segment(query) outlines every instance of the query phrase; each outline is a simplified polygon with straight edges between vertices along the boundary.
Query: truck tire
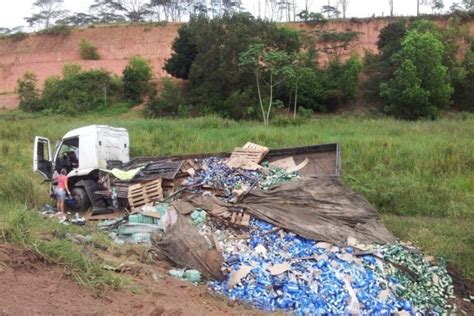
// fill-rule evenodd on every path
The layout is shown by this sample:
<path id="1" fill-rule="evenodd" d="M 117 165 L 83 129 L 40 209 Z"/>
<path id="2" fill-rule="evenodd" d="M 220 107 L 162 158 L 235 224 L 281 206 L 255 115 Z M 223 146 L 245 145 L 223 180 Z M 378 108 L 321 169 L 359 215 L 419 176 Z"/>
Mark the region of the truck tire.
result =
<path id="1" fill-rule="evenodd" d="M 76 202 L 74 207 L 72 207 L 73 211 L 80 212 L 82 212 L 88 210 L 91 204 L 88 196 L 84 189 L 79 187 L 76 187 L 72 189 L 71 194 L 74 199 Z"/>

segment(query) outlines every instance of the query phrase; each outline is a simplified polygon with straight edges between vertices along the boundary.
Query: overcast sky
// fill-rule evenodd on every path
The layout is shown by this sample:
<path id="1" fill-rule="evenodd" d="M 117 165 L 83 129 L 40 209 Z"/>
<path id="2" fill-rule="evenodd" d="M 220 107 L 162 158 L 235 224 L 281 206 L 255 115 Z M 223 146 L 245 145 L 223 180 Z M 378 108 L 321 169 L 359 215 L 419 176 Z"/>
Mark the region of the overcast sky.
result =
<path id="1" fill-rule="evenodd" d="M 16 0 L 12 1 L 4 0 L 0 0 L 0 27 L 6 27 L 11 28 L 16 26 L 25 25 L 23 18 L 32 15 L 32 4 L 35 0 Z M 350 0 L 347 15 L 349 17 L 368 17 L 374 14 L 378 16 L 384 15 L 388 15 L 389 11 L 388 0 Z M 396 15 L 416 15 L 416 0 L 394 0 L 394 10 Z M 64 9 L 74 12 L 86 12 L 93 0 L 64 0 Z M 308 0 L 311 5 L 311 11 L 319 12 L 321 7 L 327 4 L 328 0 Z M 255 14 L 258 10 L 257 1 L 253 0 L 243 0 L 244 7 L 249 11 Z M 460 0 L 444 0 L 446 11 L 453 2 L 460 2 Z M 431 13 L 430 7 L 422 7 L 421 10 L 424 13 Z M 296 0 L 300 7 L 303 7 L 305 0 Z M 337 0 L 330 0 L 331 4 L 335 4 Z"/>

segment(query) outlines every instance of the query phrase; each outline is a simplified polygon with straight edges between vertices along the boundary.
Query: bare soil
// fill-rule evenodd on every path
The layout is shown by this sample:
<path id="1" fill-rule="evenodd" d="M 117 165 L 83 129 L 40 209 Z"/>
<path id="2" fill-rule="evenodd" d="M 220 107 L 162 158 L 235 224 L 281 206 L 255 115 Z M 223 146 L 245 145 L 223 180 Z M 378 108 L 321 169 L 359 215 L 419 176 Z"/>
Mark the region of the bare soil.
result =
<path id="1" fill-rule="evenodd" d="M 0 244 L 0 315 L 211 315 L 253 315 L 259 312 L 229 301 L 222 297 L 211 296 L 205 285 L 197 286 L 187 282 L 177 280 L 167 275 L 164 268 L 157 267 L 154 271 L 150 269 L 143 269 L 134 276 L 129 275 L 138 286 L 138 293 L 133 293 L 128 289 L 117 291 L 109 290 L 99 295 L 91 289 L 80 286 L 65 276 L 65 271 L 59 267 L 49 265 L 39 256 L 33 252 L 19 247 L 7 244 Z"/>

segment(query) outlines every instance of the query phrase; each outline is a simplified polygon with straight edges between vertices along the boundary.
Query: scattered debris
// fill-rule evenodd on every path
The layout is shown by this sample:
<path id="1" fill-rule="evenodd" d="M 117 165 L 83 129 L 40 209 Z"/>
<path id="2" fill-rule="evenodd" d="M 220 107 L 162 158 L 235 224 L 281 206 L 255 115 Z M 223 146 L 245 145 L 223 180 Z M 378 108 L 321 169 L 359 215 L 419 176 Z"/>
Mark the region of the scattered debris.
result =
<path id="1" fill-rule="evenodd" d="M 123 166 L 123 171 L 105 172 L 100 179 L 102 189 L 93 193 L 111 200 L 114 207 L 94 207 L 86 220 L 99 220 L 98 227 L 107 232 L 114 243 L 120 245 L 128 243 L 149 245 L 148 254 L 152 260 L 169 260 L 175 268 L 168 271 L 173 277 L 197 284 L 207 278 L 210 289 L 231 299 L 246 302 L 265 310 L 283 310 L 301 315 L 316 314 L 447 314 L 447 298 L 453 297 L 453 283 L 442 260 L 435 260 L 408 246 L 397 243 L 394 237 L 379 220 L 377 211 L 360 195 L 350 190 L 339 181 L 339 149 L 326 145 L 281 150 L 277 153 L 257 144 L 248 143 L 241 147 L 237 147 L 229 157 L 223 155 L 151 160 L 137 159 Z M 133 265 L 125 263 L 116 267 L 104 265 L 105 269 L 122 273 L 126 271 L 134 273 Z M 80 244 L 92 243 L 89 236 L 74 236 L 73 240 Z M 68 222 L 84 226 L 86 219 L 77 214 Z M 42 213 L 47 217 L 57 213 L 52 206 L 43 206 Z M 324 152 L 323 148 L 332 149 L 330 153 Z M 156 282 L 161 281 L 153 275 Z"/>

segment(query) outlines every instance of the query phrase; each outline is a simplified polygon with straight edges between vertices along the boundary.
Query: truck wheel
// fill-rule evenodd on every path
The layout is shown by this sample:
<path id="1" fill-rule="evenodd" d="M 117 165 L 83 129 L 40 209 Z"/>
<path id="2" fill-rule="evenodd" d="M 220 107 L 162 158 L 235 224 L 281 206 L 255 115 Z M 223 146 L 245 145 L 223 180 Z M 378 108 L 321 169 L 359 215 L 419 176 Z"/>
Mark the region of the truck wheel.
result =
<path id="1" fill-rule="evenodd" d="M 79 212 L 86 211 L 90 206 L 90 201 L 84 189 L 76 187 L 72 189 L 71 194 L 74 199 L 76 203 L 73 207 L 70 207 L 75 211 Z"/>

